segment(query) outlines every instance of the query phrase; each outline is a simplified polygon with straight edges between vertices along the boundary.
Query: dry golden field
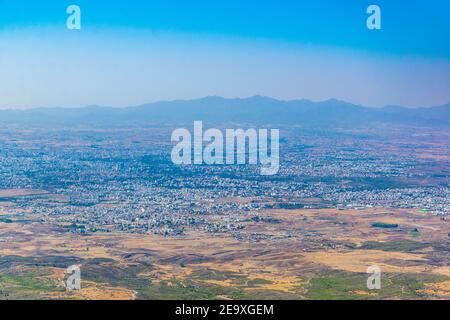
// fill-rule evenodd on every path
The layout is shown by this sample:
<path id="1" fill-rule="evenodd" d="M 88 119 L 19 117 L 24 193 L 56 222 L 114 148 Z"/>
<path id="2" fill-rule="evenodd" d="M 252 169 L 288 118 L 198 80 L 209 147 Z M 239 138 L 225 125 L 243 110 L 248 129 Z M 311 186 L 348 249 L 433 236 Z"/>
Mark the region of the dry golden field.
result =
<path id="1" fill-rule="evenodd" d="M 414 210 L 387 209 L 348 210 L 324 209 L 312 210 L 267 210 L 260 216 L 277 217 L 278 223 L 247 221 L 246 233 L 270 236 L 269 240 L 255 242 L 235 239 L 232 235 L 192 231 L 181 237 L 164 237 L 150 234 L 100 233 L 80 235 L 65 231 L 57 222 L 11 223 L 0 223 L 0 290 L 5 298 L 23 297 L 33 299 L 147 299 L 208 298 L 229 299 L 252 298 L 307 299 L 364 299 L 369 298 L 450 299 L 449 282 L 450 278 L 448 230 L 448 221 Z M 81 265 L 82 279 L 82 290 L 69 292 L 64 289 L 65 267 L 75 263 Z M 365 286 L 367 268 L 374 265 L 379 266 L 383 274 L 383 288 L 379 291 L 369 291 Z M 398 224 L 396 229 L 372 227 L 377 223 Z"/>

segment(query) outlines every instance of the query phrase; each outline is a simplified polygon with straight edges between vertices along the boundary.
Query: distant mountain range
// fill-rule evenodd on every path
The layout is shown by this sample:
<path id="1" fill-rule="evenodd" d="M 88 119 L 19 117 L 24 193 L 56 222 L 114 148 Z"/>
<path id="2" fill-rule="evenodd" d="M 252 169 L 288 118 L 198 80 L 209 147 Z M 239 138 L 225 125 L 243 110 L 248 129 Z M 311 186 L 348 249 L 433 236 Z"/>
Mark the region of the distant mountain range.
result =
<path id="1" fill-rule="evenodd" d="M 435 126 L 450 126 L 450 104 L 434 107 L 416 109 L 394 106 L 382 108 L 371 108 L 336 100 L 329 100 L 322 102 L 314 102 L 307 100 L 300 100 L 282 101 L 260 96 L 241 99 L 227 99 L 219 97 L 209 97 L 193 100 L 182 100 L 159 102 L 140 106 L 124 108 L 116 108 L 93 106 L 81 108 L 42 108 L 27 110 L 0 110 L 0 125 L 8 124 L 49 126 L 53 125 L 72 126 L 84 125 L 91 126 L 115 126 L 173 124 L 180 124 L 191 123 L 196 120 L 212 123 L 227 123 L 231 122 L 242 123 L 275 124 L 298 125 L 313 127 L 350 127 L 381 123 L 404 125 Z"/>

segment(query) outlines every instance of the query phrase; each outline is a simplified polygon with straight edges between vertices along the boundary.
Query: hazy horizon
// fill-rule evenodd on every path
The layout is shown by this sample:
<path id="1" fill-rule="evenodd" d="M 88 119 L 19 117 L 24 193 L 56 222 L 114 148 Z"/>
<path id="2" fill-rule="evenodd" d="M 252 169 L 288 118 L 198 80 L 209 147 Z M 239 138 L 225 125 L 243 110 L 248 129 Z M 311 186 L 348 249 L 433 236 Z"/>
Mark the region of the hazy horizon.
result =
<path id="1" fill-rule="evenodd" d="M 444 105 L 450 102 L 450 40 L 450 23 L 445 13 L 450 9 L 449 2 L 437 1 L 433 7 L 423 0 L 407 5 L 382 0 L 376 2 L 382 9 L 382 30 L 368 30 L 366 24 L 368 3 L 357 1 L 342 3 L 284 1 L 282 5 L 274 1 L 260 3 L 232 1 L 196 2 L 187 5 L 175 0 L 168 3 L 156 0 L 150 2 L 130 1 L 127 5 L 102 1 L 76 1 L 81 9 L 81 30 L 67 30 L 66 25 L 66 8 L 72 1 L 55 2 L 47 0 L 37 2 L 2 0 L 0 4 L 0 109 L 25 109 L 43 107 L 81 107 L 91 105 L 122 107 L 178 99 L 193 99 L 206 96 L 243 97 L 262 95 L 284 100 L 303 98 L 313 101 L 336 99 L 359 105 L 378 107 L 389 105 L 416 107 Z"/>

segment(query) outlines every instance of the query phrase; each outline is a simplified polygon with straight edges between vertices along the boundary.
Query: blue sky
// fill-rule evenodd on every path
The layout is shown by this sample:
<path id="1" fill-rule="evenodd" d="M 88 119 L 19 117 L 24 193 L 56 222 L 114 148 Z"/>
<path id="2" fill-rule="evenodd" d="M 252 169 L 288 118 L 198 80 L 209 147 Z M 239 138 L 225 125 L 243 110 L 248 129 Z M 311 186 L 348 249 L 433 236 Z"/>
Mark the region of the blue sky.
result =
<path id="1" fill-rule="evenodd" d="M 73 106 L 92 104 L 123 106 L 165 99 L 192 98 L 209 95 L 221 95 L 231 97 L 259 94 L 285 99 L 304 98 L 315 100 L 338 98 L 358 103 L 376 106 L 398 104 L 414 106 L 450 103 L 450 1 L 350 0 L 333 1 L 269 0 L 262 1 L 248 0 L 206 0 L 202 1 L 174 0 L 146 1 L 138 0 L 118 1 L 96 0 L 0 0 L 0 107 Z M 71 4 L 78 4 L 82 11 L 82 31 L 66 30 L 66 7 Z M 382 8 L 382 30 L 372 32 L 366 28 L 366 8 L 372 3 Z"/>

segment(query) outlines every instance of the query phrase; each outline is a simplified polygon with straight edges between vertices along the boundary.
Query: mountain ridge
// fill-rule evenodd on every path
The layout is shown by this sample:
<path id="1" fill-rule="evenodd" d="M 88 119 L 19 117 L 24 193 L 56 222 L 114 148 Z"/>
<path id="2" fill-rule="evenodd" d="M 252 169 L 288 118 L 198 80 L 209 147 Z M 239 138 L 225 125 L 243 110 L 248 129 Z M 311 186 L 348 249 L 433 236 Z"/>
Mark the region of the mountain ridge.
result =
<path id="1" fill-rule="evenodd" d="M 117 108 L 95 105 L 78 108 L 41 108 L 22 110 L 16 110 L 12 109 L 0 110 L 0 124 L 71 125 L 139 125 L 165 123 L 170 124 L 186 123 L 198 120 L 213 122 L 238 122 L 284 124 L 318 126 L 348 126 L 378 123 L 409 124 L 428 126 L 450 125 L 450 103 L 445 105 L 419 108 L 411 108 L 396 106 L 388 106 L 381 108 L 372 108 L 335 99 L 317 102 L 305 99 L 287 100 L 279 100 L 263 96 L 229 99 L 218 96 L 207 96 L 200 99 L 164 101 L 121 108 Z"/>

